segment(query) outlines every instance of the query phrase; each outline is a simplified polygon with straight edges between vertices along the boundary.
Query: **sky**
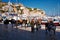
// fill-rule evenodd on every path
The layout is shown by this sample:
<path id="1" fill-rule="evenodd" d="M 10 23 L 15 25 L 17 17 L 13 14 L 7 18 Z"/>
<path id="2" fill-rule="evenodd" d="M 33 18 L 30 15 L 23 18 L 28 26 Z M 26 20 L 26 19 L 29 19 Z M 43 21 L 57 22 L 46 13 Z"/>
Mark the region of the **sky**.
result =
<path id="1" fill-rule="evenodd" d="M 53 16 L 59 15 L 60 17 L 60 0 L 16 0 L 18 1 L 14 0 L 11 0 L 9 1 L 15 3 L 20 3 L 27 7 L 36 8 L 41 9 L 45 11 L 46 15 L 52 15 L 50 16 L 54 15 Z M 9 0 L 2 0 L 2 2 L 8 2 Z"/>

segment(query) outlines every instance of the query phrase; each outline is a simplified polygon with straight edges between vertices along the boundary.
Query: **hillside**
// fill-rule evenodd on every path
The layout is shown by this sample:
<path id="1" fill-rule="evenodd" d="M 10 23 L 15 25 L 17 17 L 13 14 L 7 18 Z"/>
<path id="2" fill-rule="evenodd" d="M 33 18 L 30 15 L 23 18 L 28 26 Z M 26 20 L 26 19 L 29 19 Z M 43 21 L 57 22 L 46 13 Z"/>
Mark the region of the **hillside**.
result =
<path id="1" fill-rule="evenodd" d="M 3 8 L 1 7 L 7 5 L 7 3 L 4 3 L 0 2 L 0 8 Z"/>

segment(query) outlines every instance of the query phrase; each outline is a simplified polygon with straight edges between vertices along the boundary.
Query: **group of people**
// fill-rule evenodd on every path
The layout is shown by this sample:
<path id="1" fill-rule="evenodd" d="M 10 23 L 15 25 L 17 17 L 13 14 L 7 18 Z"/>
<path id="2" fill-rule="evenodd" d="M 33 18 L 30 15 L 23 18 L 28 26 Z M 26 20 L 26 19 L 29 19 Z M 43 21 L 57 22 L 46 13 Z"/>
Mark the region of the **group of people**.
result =
<path id="1" fill-rule="evenodd" d="M 31 28 L 31 32 L 34 32 L 36 30 L 37 31 L 41 29 L 41 19 L 37 19 L 37 20 L 32 19 L 30 22 L 27 22 L 27 20 L 22 20 L 24 21 L 20 20 L 20 25 L 25 24 L 25 28 L 28 23 L 29 23 Z M 55 33 L 56 27 L 53 22 L 52 20 L 48 20 L 48 21 L 45 25 L 45 29 L 47 34 L 47 31 L 53 30 L 54 31 L 54 35 Z M 19 23 L 17 22 L 12 19 L 11 22 L 13 24 Z M 6 24 L 8 24 L 8 20 L 7 20 L 3 22 Z"/>
<path id="2" fill-rule="evenodd" d="M 48 20 L 46 24 L 45 22 L 45 28 L 46 34 L 52 30 L 53 31 L 53 35 L 54 33 L 55 35 L 56 27 L 52 20 Z M 34 19 L 32 19 L 31 24 L 31 32 L 34 32 L 35 28 L 34 27 L 36 24 L 36 31 L 39 31 L 37 30 L 41 29 L 41 20 L 36 20 L 36 22 L 34 22 Z"/>
<path id="3" fill-rule="evenodd" d="M 48 30 L 50 33 L 51 29 L 55 35 L 55 33 L 56 27 L 53 22 L 54 21 L 48 20 L 48 21 L 45 25 L 46 35 Z"/>
<path id="4" fill-rule="evenodd" d="M 35 21 L 33 18 L 30 23 L 31 25 L 31 32 L 34 32 L 35 30 L 38 31 L 41 27 L 41 20 L 39 19 Z"/>

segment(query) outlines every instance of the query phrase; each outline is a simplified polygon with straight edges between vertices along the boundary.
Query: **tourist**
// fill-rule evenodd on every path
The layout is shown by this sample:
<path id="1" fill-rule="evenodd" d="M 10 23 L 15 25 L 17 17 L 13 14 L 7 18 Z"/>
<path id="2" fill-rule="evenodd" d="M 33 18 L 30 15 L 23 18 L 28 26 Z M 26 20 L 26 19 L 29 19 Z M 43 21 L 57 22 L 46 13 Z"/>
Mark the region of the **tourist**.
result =
<path id="1" fill-rule="evenodd" d="M 8 28 L 9 20 L 7 18 L 4 22 L 4 31 L 7 32 L 8 32 Z"/>
<path id="2" fill-rule="evenodd" d="M 36 30 L 38 31 L 41 27 L 41 21 L 38 19 L 36 22 Z"/>
<path id="3" fill-rule="evenodd" d="M 31 32 L 34 32 L 34 28 L 35 22 L 34 24 L 34 19 L 32 19 L 30 23 L 31 25 Z"/>
<path id="4" fill-rule="evenodd" d="M 10 21 L 12 25 L 12 31 L 15 23 L 16 25 L 16 21 L 14 19 L 10 19 L 12 20 Z"/>
<path id="5" fill-rule="evenodd" d="M 44 24 L 47 25 L 45 27 L 46 31 L 46 35 L 48 30 L 50 32 L 52 30 L 53 30 L 55 35 L 55 31 L 56 27 L 53 22 L 54 21 L 49 20 L 48 23 Z"/>

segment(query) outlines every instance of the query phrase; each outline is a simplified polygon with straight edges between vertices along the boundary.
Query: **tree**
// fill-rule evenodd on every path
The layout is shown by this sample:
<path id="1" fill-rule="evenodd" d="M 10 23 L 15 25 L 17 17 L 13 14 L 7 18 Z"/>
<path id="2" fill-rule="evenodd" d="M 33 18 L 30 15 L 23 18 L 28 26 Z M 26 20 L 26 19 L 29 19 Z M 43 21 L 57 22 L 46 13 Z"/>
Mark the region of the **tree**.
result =
<path id="1" fill-rule="evenodd" d="M 26 7 L 30 10 L 28 11 L 32 11 L 32 8 L 30 8 Z"/>
<path id="2" fill-rule="evenodd" d="M 19 6 L 16 7 L 18 11 L 20 8 Z"/>
<path id="3" fill-rule="evenodd" d="M 37 8 L 34 8 L 34 10 L 37 10 Z"/>

